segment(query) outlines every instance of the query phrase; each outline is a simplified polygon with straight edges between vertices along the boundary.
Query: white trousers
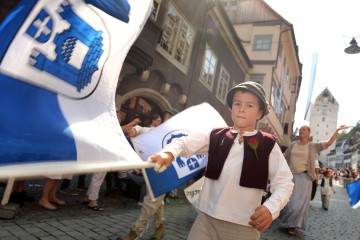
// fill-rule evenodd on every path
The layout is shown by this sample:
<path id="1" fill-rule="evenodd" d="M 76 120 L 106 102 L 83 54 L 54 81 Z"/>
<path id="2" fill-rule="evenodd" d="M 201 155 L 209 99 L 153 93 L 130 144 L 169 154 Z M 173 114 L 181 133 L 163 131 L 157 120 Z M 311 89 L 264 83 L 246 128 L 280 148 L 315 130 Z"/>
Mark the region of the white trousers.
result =
<path id="1" fill-rule="evenodd" d="M 87 194 L 89 200 L 96 200 L 98 199 L 101 186 L 105 178 L 106 174 L 106 172 L 95 172 L 97 173 L 93 173 L 91 179 L 88 189 Z"/>

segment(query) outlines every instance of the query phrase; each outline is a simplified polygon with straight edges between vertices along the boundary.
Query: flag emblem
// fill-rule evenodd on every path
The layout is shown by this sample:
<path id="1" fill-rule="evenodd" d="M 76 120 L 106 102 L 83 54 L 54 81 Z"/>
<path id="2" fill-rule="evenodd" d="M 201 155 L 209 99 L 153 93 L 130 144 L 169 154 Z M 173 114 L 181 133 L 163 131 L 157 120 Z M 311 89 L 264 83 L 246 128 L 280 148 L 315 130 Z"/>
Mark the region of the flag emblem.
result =
<path id="1" fill-rule="evenodd" d="M 179 157 L 177 157 L 175 161 L 174 160 L 173 165 L 177 174 L 179 178 L 182 178 L 191 174 L 195 172 L 204 167 L 207 161 L 205 160 L 204 162 L 205 155 L 197 155 L 189 158 Z M 174 130 L 165 135 L 165 136 L 162 142 L 162 147 L 164 147 L 172 141 L 173 139 L 178 138 L 185 136 L 189 136 L 190 132 L 186 130 Z"/>
<path id="2" fill-rule="evenodd" d="M 17 63 L 17 67 L 14 66 L 10 58 L 5 57 L 2 63 L 2 68 L 12 74 L 15 78 L 73 99 L 83 99 L 88 97 L 94 92 L 100 81 L 105 63 L 109 57 L 111 45 L 108 28 L 97 14 L 89 8 L 86 8 L 78 3 L 69 1 L 54 1 L 51 5 L 43 6 L 39 5 L 35 6 L 13 40 L 13 42 L 8 51 L 7 56 L 22 55 Z M 20 65 L 23 71 L 17 71 Z M 20 43 L 21 49 L 14 46 L 19 46 Z"/>
<path id="3" fill-rule="evenodd" d="M 47 73 L 57 78 L 74 87 L 79 93 L 92 82 L 93 73 L 98 70 L 99 59 L 103 53 L 102 44 L 103 39 L 102 35 L 102 31 L 97 31 L 76 14 L 73 10 L 71 4 L 67 3 L 61 3 L 57 11 L 53 11 L 52 14 L 56 14 L 63 21 L 70 25 L 67 28 L 55 33 L 52 43 L 50 41 L 50 36 L 54 29 L 53 18 L 45 9 L 41 9 L 26 32 L 35 41 L 42 44 L 49 42 L 49 45 L 55 45 L 55 59 L 48 58 L 46 53 L 35 47 L 32 49 L 29 62 L 34 68 Z M 98 75 L 91 87 L 86 93 L 91 93 L 101 77 Z"/>

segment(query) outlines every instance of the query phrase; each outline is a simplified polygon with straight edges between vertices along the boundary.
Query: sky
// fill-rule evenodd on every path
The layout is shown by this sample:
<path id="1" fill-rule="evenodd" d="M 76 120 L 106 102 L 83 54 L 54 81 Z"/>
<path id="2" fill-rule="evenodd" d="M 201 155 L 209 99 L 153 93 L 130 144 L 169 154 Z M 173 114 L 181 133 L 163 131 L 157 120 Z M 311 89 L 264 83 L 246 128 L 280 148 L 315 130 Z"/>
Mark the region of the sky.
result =
<path id="1" fill-rule="evenodd" d="M 314 102 L 317 96 L 327 87 L 335 98 L 339 104 L 339 111 L 337 123 L 338 126 L 344 124 L 354 126 L 360 119 L 360 53 L 356 54 L 348 54 L 344 53 L 344 49 L 349 46 L 353 36 L 360 45 L 360 0 L 340 0 L 342 1 L 328 0 L 265 0 L 266 3 L 285 19 L 293 25 L 297 46 L 298 44 L 300 62 L 303 64 L 301 89 L 296 108 L 295 123 L 294 130 L 304 124 L 310 124 L 304 118 L 309 89 L 309 84 L 311 77 L 311 67 L 314 53 L 318 53 L 317 65 L 314 86 L 312 93 L 311 101 Z"/>

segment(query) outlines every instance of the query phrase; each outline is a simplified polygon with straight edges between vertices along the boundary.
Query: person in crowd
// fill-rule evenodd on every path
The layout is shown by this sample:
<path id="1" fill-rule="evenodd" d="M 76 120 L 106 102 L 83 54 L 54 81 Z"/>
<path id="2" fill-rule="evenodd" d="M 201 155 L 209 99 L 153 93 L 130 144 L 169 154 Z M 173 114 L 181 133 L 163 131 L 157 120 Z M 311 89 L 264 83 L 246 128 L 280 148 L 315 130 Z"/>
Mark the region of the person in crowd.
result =
<path id="1" fill-rule="evenodd" d="M 292 193 L 293 185 L 291 172 L 274 135 L 255 130 L 257 121 L 269 113 L 269 109 L 264 90 L 262 86 L 255 82 L 248 81 L 239 84 L 228 91 L 226 99 L 228 105 L 231 110 L 231 116 L 234 123 L 233 127 L 216 128 L 208 132 L 193 133 L 185 137 L 175 139 L 162 150 L 149 158 L 155 163 L 155 171 L 161 171 L 167 168 L 176 157 L 189 157 L 195 154 L 208 154 L 208 162 L 205 174 L 205 180 L 199 198 L 198 215 L 192 227 L 187 239 L 192 240 L 207 239 L 212 240 L 259 239 L 261 231 L 265 231 L 277 217 L 280 211 L 287 203 Z M 270 179 L 272 195 L 261 205 L 262 196 Z"/>
<path id="2" fill-rule="evenodd" d="M 127 174 L 126 178 L 134 183 L 138 186 L 140 187 L 140 192 L 139 196 L 138 203 L 139 206 L 143 206 L 144 196 L 145 198 L 146 192 L 146 183 L 141 169 L 134 169 L 132 170 L 127 172 Z"/>
<path id="3" fill-rule="evenodd" d="M 346 188 L 346 185 L 352 182 L 352 168 L 350 166 L 346 166 L 344 170 L 344 173 L 342 177 L 343 183 L 343 187 Z"/>
<path id="4" fill-rule="evenodd" d="M 137 239 L 141 236 L 145 229 L 151 217 L 154 216 L 155 233 L 152 237 L 153 240 L 159 240 L 164 236 L 165 232 L 164 223 L 163 224 L 164 218 L 164 203 L 165 193 L 157 197 L 153 201 L 149 194 L 146 194 L 144 198 L 140 213 L 137 219 L 126 236 L 117 238 L 119 240 L 133 240 Z M 163 112 L 162 117 L 163 115 L 163 122 L 168 120 L 179 112 L 177 109 L 170 109 Z"/>
<path id="5" fill-rule="evenodd" d="M 119 172 L 118 171 L 114 172 L 107 172 L 107 173 L 105 177 L 106 185 L 106 189 L 105 196 L 109 196 L 110 195 L 116 190 L 120 191 L 121 193 L 123 174 L 126 178 L 126 175 L 127 171 L 123 171 Z M 117 111 L 117 117 L 120 124 L 123 132 L 128 140 L 129 141 L 129 132 L 131 132 L 134 130 L 131 130 L 141 122 L 140 118 L 137 115 L 133 120 L 126 124 L 123 124 L 124 121 L 126 117 L 126 113 L 117 108 L 116 113 Z M 130 141 L 130 145 L 133 145 Z"/>
<path id="6" fill-rule="evenodd" d="M 75 196 L 79 195 L 78 191 L 86 191 L 87 189 L 85 185 L 86 174 L 80 174 L 82 175 L 78 175 L 78 180 L 76 186 L 76 191 L 73 190 L 70 185 L 71 185 L 71 183 L 73 176 L 72 176 L 68 178 L 63 178 L 60 185 L 60 190 L 58 191 L 64 194 Z"/>
<path id="7" fill-rule="evenodd" d="M 359 179 L 359 170 L 354 170 L 356 169 L 352 170 L 352 181 L 357 181 L 355 180 Z"/>
<path id="8" fill-rule="evenodd" d="M 39 202 L 38 202 L 40 206 L 48 210 L 57 210 L 57 207 L 52 204 L 55 204 L 61 206 L 63 206 L 67 203 L 56 196 L 57 195 L 58 187 L 61 181 L 61 176 L 50 176 L 46 178 L 43 189 L 41 198 L 40 198 Z"/>
<path id="9" fill-rule="evenodd" d="M 25 187 L 26 181 L 22 179 L 22 180 L 19 179 L 14 182 L 13 189 L 12 193 L 10 194 L 9 201 L 11 203 L 16 203 L 20 205 L 21 208 L 23 206 L 25 202 L 35 202 L 35 198 L 31 196 L 30 196 L 24 191 Z"/>
<path id="10" fill-rule="evenodd" d="M 340 175 L 340 170 L 338 169 L 336 169 L 333 174 L 334 181 L 335 185 L 340 186 L 341 186 L 340 181 L 341 173 Z"/>
<path id="11" fill-rule="evenodd" d="M 339 132 L 350 127 L 346 125 L 340 125 L 327 141 L 314 143 L 310 142 L 310 127 L 306 126 L 301 126 L 299 134 L 299 140 L 291 143 L 284 153 L 286 159 L 293 174 L 294 190 L 289 202 L 281 212 L 279 218 L 281 222 L 281 226 L 287 228 L 290 235 L 297 235 L 297 228 L 306 229 L 306 224 L 311 196 L 312 181 L 316 180 L 315 169 L 315 162 L 317 153 L 318 153 L 332 145 L 336 139 Z"/>
<path id="12" fill-rule="evenodd" d="M 85 197 L 83 201 L 83 203 L 84 203 L 88 204 L 88 208 L 95 211 L 103 211 L 104 209 L 105 208 L 99 206 L 97 199 L 98 199 L 101 186 L 107 174 L 106 172 L 96 172 L 92 174 L 89 186 Z M 116 109 L 118 119 L 121 126 L 123 132 L 125 133 L 134 127 L 141 122 L 139 118 L 136 118 L 132 120 L 132 121 L 125 125 L 121 125 L 121 121 L 123 117 L 119 108 Z M 108 188 L 107 191 L 109 190 Z"/>
<path id="13" fill-rule="evenodd" d="M 105 178 L 106 174 L 106 172 L 96 172 L 92 174 L 89 186 L 85 197 L 83 201 L 83 203 L 88 205 L 88 209 L 96 211 L 102 211 L 105 209 L 104 208 L 99 206 L 97 199 L 99 198 L 99 194 L 101 186 Z"/>
<path id="14" fill-rule="evenodd" d="M 328 210 L 330 201 L 330 199 L 333 193 L 335 193 L 334 182 L 333 177 L 333 173 L 332 169 L 329 169 L 329 168 L 325 170 L 324 175 L 319 181 L 319 185 L 321 186 L 321 195 L 322 207 L 324 210 Z"/>
<path id="15" fill-rule="evenodd" d="M 126 179 L 131 181 L 140 187 L 140 192 L 138 201 L 138 205 L 141 206 L 143 205 L 144 198 L 146 194 L 146 185 L 145 180 L 143 176 L 142 171 L 141 169 L 134 169 L 132 170 L 127 172 L 126 177 Z M 149 127 L 144 127 L 137 125 L 133 128 L 133 131 L 129 129 L 130 136 L 133 137 L 143 134 L 160 125 L 162 121 L 160 115 L 158 114 L 153 114 L 151 120 Z"/>
<path id="16" fill-rule="evenodd" d="M 151 119 L 151 123 L 150 123 L 149 127 L 144 127 L 137 125 L 132 129 L 134 129 L 134 133 L 130 135 L 133 137 L 137 136 L 149 131 L 153 128 L 156 127 L 162 123 L 161 116 L 157 114 L 153 114 Z"/>
<path id="17" fill-rule="evenodd" d="M 316 194 L 318 183 L 318 181 L 320 177 L 320 169 L 321 171 L 320 165 L 318 160 L 316 158 L 315 163 L 315 171 L 316 181 L 315 179 L 312 183 L 312 186 L 311 201 L 313 200 Z"/>

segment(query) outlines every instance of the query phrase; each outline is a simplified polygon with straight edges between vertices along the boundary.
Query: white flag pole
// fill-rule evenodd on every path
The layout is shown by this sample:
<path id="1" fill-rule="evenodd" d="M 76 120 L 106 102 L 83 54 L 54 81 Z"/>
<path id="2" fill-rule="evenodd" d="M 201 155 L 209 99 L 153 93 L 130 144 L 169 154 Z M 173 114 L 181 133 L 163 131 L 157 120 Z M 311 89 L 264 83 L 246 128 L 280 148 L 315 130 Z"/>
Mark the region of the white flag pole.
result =
<path id="1" fill-rule="evenodd" d="M 7 184 L 2 200 L 1 205 L 3 206 L 9 203 L 8 202 L 8 201 L 10 197 L 10 195 L 12 191 L 15 180 L 15 178 L 14 177 L 10 177 L 7 182 Z"/>

